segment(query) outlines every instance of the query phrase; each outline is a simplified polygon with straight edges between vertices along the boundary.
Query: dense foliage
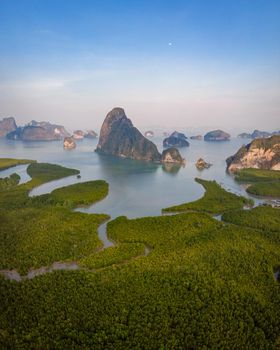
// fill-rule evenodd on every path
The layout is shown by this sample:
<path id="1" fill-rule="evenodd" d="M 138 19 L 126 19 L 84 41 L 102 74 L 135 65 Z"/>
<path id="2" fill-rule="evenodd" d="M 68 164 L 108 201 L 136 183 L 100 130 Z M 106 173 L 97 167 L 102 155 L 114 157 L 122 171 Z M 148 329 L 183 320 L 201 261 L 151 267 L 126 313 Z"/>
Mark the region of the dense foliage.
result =
<path id="1" fill-rule="evenodd" d="M 280 198 L 280 181 L 278 182 L 262 183 L 258 183 L 250 185 L 246 190 L 248 193 L 259 196 L 264 196 L 271 197 Z"/>
<path id="2" fill-rule="evenodd" d="M 227 222 L 233 223 L 238 225 L 251 227 L 257 229 L 263 230 L 264 232 L 269 231 L 280 232 L 280 210 L 269 206 L 261 206 L 248 210 L 239 210 L 230 212 L 223 214 L 222 219 Z M 280 234 L 279 236 L 279 243 L 280 241 Z"/>
<path id="3" fill-rule="evenodd" d="M 101 180 L 91 181 L 75 184 L 57 189 L 51 192 L 51 197 L 55 202 L 59 203 L 63 202 L 64 203 L 68 202 L 70 206 L 74 206 L 75 207 L 84 205 L 88 205 L 96 202 L 102 199 L 107 196 L 108 192 L 108 185 L 105 181 Z"/>
<path id="4" fill-rule="evenodd" d="M 79 170 L 66 168 L 62 166 L 53 164 L 45 163 L 33 163 L 28 166 L 27 171 L 28 175 L 32 178 L 36 178 L 41 180 L 42 182 L 46 182 L 63 178 L 67 176 L 76 175 L 80 173 L 80 171 Z"/>
<path id="5" fill-rule="evenodd" d="M 27 171 L 33 179 L 25 184 L 0 192 L 0 219 L 1 223 L 0 232 L 0 269 L 16 269 L 25 274 L 31 269 L 49 265 L 56 261 L 78 260 L 96 251 L 103 246 L 97 235 L 97 229 L 100 224 L 110 217 L 102 214 L 90 215 L 78 212 L 72 212 L 70 209 L 79 205 L 93 203 L 105 197 L 108 192 L 108 184 L 104 181 L 92 181 L 73 185 L 56 190 L 49 194 L 36 197 L 28 198 L 28 191 L 36 185 L 52 180 L 79 173 L 79 171 L 55 165 L 42 163 L 29 164 Z"/>
<path id="6" fill-rule="evenodd" d="M 5 190 L 15 186 L 18 185 L 18 184 L 20 180 L 20 176 L 18 174 L 14 173 L 9 176 L 10 177 L 0 178 L 0 191 L 3 190 Z"/>
<path id="7" fill-rule="evenodd" d="M 204 199 L 190 204 L 191 210 L 207 211 L 207 203 L 213 207 L 208 212 L 224 212 L 223 217 L 227 222 L 215 220 L 205 213 L 191 212 L 171 216 L 149 217 L 130 220 L 125 217 L 120 217 L 108 223 L 108 236 L 116 242 L 116 246 L 94 252 L 97 222 L 102 216 L 70 212 L 68 200 L 78 203 L 77 192 L 84 194 L 79 186 L 63 189 L 55 193 L 30 199 L 22 208 L 19 203 L 16 210 L 11 209 L 13 196 L 9 197 L 10 210 L 1 207 L 1 259 L 3 264 L 26 271 L 29 266 L 39 263 L 44 264 L 59 256 L 64 260 L 75 258 L 83 268 L 76 271 L 57 271 L 18 283 L 0 278 L 0 347 L 4 349 L 204 349 L 269 349 L 276 350 L 280 348 L 280 320 L 279 316 L 280 294 L 279 284 L 273 275 L 280 266 L 279 210 L 261 207 L 250 210 L 241 210 L 245 200 L 231 194 L 227 195 L 215 182 L 201 181 L 206 189 Z M 28 186 L 17 186 L 21 192 L 27 192 Z M 101 186 L 100 193 L 105 194 L 107 186 Z M 91 190 L 95 186 L 86 184 L 84 189 Z M 13 193 L 14 188 L 0 193 Z M 87 235 L 86 228 L 93 230 Z M 151 253 L 144 254 L 148 247 Z M 66 201 L 66 208 L 61 204 Z"/>
<path id="8" fill-rule="evenodd" d="M 198 211 L 205 212 L 213 214 L 219 214 L 226 211 L 236 209 L 240 209 L 244 207 L 244 205 L 251 205 L 254 203 L 250 199 L 230 193 L 225 190 L 215 181 L 208 181 L 196 178 L 196 182 L 200 183 L 206 190 L 204 196 L 200 199 L 194 202 L 178 205 L 163 209 L 163 212 L 175 212 Z"/>
<path id="9" fill-rule="evenodd" d="M 279 243 L 274 236 L 268 239 L 268 234 L 250 229 L 221 223 L 204 214 L 190 213 L 171 216 L 130 220 L 119 218 L 109 224 L 109 233 L 119 242 L 142 241 L 154 248 L 148 256 L 132 259 L 129 263 L 102 270 L 96 274 L 84 271 L 56 272 L 17 284 L 1 279 L 1 313 L 2 343 L 13 348 L 76 349 L 209 349 L 277 349 L 280 343 L 279 331 L 280 327 L 279 312 L 280 295 L 279 287 L 273 276 L 273 266 L 279 264 Z"/>
<path id="10" fill-rule="evenodd" d="M 106 215 L 91 215 L 75 212 L 70 212 L 69 209 L 50 207 L 37 208 L 27 207 L 20 210 L 5 210 L 1 209 L 0 218 L 1 223 L 0 258 L 0 269 L 18 269 L 21 273 L 25 274 L 32 268 L 38 268 L 42 266 L 48 266 L 57 261 L 71 260 L 75 261 L 93 252 L 102 246 L 102 244 L 97 235 L 97 229 L 100 224 L 109 217 Z"/>
<path id="11" fill-rule="evenodd" d="M 109 247 L 97 253 L 92 254 L 80 260 L 80 265 L 86 267 L 90 269 L 97 269 L 102 268 L 116 264 L 122 264 L 127 262 L 131 259 L 145 254 L 145 245 L 140 243 L 123 243 L 115 246 Z"/>
<path id="12" fill-rule="evenodd" d="M 2 192 L 0 196 L 0 207 L 14 209 L 18 208 L 19 209 L 25 206 L 35 205 L 36 208 L 40 203 L 44 205 L 46 201 L 50 202 L 51 200 L 48 195 L 46 196 L 40 196 L 40 199 L 29 198 L 28 194 L 30 190 L 35 187 L 40 185 L 46 182 L 55 180 L 60 179 L 64 177 L 72 175 L 79 174 L 79 171 L 75 169 L 71 169 L 67 168 L 57 165 L 45 163 L 36 163 L 32 162 L 27 168 L 27 172 L 32 179 L 28 182 L 12 188 L 11 190 Z M 0 159 L 0 162 L 4 159 Z"/>
<path id="13" fill-rule="evenodd" d="M 8 168 L 19 165 L 33 163 L 36 161 L 32 160 L 22 159 L 4 158 L 0 158 L 0 170 L 8 169 Z"/>
<path id="14" fill-rule="evenodd" d="M 280 181 L 280 172 L 275 170 L 268 170 L 258 169 L 248 168 L 246 169 L 242 169 L 236 172 L 235 175 L 235 179 L 240 182 L 250 182 L 248 183 L 255 182 L 270 182 L 274 180 L 276 180 Z"/>
<path id="15" fill-rule="evenodd" d="M 280 197 L 280 172 L 273 170 L 268 170 L 254 169 L 250 168 L 248 169 L 244 169 L 240 170 L 235 174 L 235 178 L 238 182 L 250 184 L 246 190 L 248 193 L 260 196 Z"/>

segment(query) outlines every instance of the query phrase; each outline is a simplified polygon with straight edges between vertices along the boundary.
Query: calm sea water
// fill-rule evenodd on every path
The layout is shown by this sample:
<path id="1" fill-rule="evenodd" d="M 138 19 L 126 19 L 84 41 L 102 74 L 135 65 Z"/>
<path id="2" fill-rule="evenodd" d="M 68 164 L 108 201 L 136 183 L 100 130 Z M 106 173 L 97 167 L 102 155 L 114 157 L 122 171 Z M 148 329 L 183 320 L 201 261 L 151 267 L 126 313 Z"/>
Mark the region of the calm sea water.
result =
<path id="1" fill-rule="evenodd" d="M 225 159 L 237 151 L 245 141 L 237 138 L 227 142 L 207 142 L 195 140 L 190 140 L 190 147 L 180 149 L 181 155 L 187 160 L 185 167 L 169 169 L 163 166 L 143 162 L 119 159 L 111 157 L 100 156 L 94 152 L 98 140 L 87 139 L 77 142 L 77 149 L 69 151 L 64 150 L 61 142 L 28 142 L 0 140 L 0 157 L 24 158 L 33 159 L 43 162 L 49 162 L 81 170 L 81 177 L 80 181 L 75 176 L 45 184 L 32 191 L 32 196 L 46 193 L 56 188 L 81 181 L 104 179 L 109 183 L 110 189 L 108 197 L 102 201 L 82 210 L 86 212 L 107 213 L 113 218 L 120 215 L 124 215 L 130 218 L 154 215 L 160 215 L 162 208 L 198 199 L 203 195 L 204 189 L 194 181 L 195 177 L 206 179 L 214 179 L 227 189 L 235 193 L 248 196 L 242 187 L 237 184 L 231 176 L 226 173 L 226 166 Z M 16 170 L 22 178 L 22 182 L 27 181 L 28 177 L 25 172 L 26 166 L 21 166 L 16 168 L 0 172 L 1 177 L 7 176 Z M 195 168 L 195 163 L 200 157 L 213 164 L 212 168 L 199 171 Z M 156 143 L 160 151 L 162 150 L 162 139 L 154 138 L 151 140 Z"/>

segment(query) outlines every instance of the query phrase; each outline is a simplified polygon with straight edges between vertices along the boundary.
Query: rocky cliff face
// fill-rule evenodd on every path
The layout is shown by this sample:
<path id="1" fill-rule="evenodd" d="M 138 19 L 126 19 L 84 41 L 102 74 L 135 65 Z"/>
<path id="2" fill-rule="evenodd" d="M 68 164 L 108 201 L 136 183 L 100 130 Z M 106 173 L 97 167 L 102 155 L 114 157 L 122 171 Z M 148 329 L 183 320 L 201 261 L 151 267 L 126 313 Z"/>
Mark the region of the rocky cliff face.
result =
<path id="1" fill-rule="evenodd" d="M 227 133 L 221 130 L 216 130 L 209 132 L 204 136 L 204 140 L 207 141 L 228 141 L 230 138 L 230 134 Z"/>
<path id="2" fill-rule="evenodd" d="M 161 159 L 162 163 L 170 163 L 185 164 L 185 159 L 182 158 L 180 153 L 177 148 L 172 147 L 167 149 L 162 152 L 162 157 Z"/>
<path id="3" fill-rule="evenodd" d="M 234 172 L 239 169 L 246 168 L 254 168 L 276 170 L 280 170 L 280 135 L 276 135 L 269 138 L 256 139 L 247 145 L 240 148 L 236 154 L 230 157 L 226 160 L 227 164 L 227 168 L 229 172 Z"/>
<path id="4" fill-rule="evenodd" d="M 187 137 L 182 133 L 175 131 L 168 137 L 163 140 L 163 147 L 185 147 L 189 146 L 189 142 L 187 141 Z"/>
<path id="5" fill-rule="evenodd" d="M 16 130 L 17 126 L 14 118 L 12 117 L 7 117 L 9 118 L 4 118 L 1 120 L 0 121 L 0 137 L 4 137 L 9 133 L 15 130 Z"/>
<path id="6" fill-rule="evenodd" d="M 127 118 L 125 111 L 121 108 L 115 108 L 110 112 L 108 113 L 101 128 L 99 140 L 96 150 L 99 154 L 110 155 L 126 158 L 149 161 L 160 162 L 161 156 L 157 149 L 156 145 L 147 139 L 140 133 L 138 129 L 134 127 L 130 119 Z"/>
<path id="7" fill-rule="evenodd" d="M 199 158 L 196 163 L 196 166 L 198 170 L 201 170 L 210 168 L 212 164 L 206 162 L 204 159 L 200 158 Z"/>
<path id="8" fill-rule="evenodd" d="M 76 148 L 76 144 L 73 137 L 65 137 L 64 140 L 63 145 L 64 149 L 68 149 L 68 150 Z"/>
<path id="9" fill-rule="evenodd" d="M 6 135 L 8 139 L 16 140 L 29 141 L 48 141 L 61 140 L 65 137 L 69 135 L 63 126 L 53 124 L 46 122 L 40 122 L 32 121 L 24 127 L 19 127 L 15 130 L 11 132 Z"/>

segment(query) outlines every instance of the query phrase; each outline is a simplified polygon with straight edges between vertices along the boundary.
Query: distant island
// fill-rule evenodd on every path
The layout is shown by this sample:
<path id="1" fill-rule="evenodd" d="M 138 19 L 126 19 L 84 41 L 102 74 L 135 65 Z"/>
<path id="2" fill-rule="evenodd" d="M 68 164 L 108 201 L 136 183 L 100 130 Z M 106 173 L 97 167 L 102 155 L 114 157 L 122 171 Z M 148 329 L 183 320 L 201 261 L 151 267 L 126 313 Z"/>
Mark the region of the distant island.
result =
<path id="1" fill-rule="evenodd" d="M 239 138 L 249 138 L 253 139 L 260 138 L 266 138 L 275 135 L 280 135 L 280 130 L 278 131 L 271 132 L 256 130 L 255 130 L 251 133 L 245 133 L 245 132 L 238 135 Z"/>
<path id="2" fill-rule="evenodd" d="M 49 123 L 50 122 L 38 122 L 34 120 L 22 127 L 18 127 L 13 131 L 9 132 L 6 136 L 10 140 L 33 141 L 48 141 L 61 140 L 65 137 L 70 135 L 63 126 Z"/>
<path id="3" fill-rule="evenodd" d="M 92 139 L 93 139 L 97 138 L 98 134 L 95 131 L 91 130 L 86 131 L 80 130 L 75 130 L 73 133 L 73 138 L 76 140 L 81 140 L 85 138 Z"/>
<path id="4" fill-rule="evenodd" d="M 182 133 L 175 131 L 171 134 L 171 135 L 163 140 L 163 147 L 187 147 L 189 146 L 189 142 L 187 141 L 187 137 Z"/>
<path id="5" fill-rule="evenodd" d="M 24 126 L 17 126 L 16 122 L 14 117 L 10 117 L 0 120 L 0 138 L 5 137 L 10 140 L 31 141 L 57 141 L 62 140 L 66 137 L 71 137 L 70 133 L 66 130 L 64 126 L 50 123 L 44 121 L 40 122 L 33 120 Z M 72 137 L 76 140 L 81 140 L 85 138 L 91 139 L 95 139 L 98 135 L 95 131 L 91 130 L 84 131 L 80 130 L 74 130 Z"/>
<path id="6" fill-rule="evenodd" d="M 215 131 L 211 131 L 206 134 L 205 133 L 204 140 L 207 141 L 226 141 L 230 140 L 230 134 L 225 132 L 221 130 L 213 130 Z"/>

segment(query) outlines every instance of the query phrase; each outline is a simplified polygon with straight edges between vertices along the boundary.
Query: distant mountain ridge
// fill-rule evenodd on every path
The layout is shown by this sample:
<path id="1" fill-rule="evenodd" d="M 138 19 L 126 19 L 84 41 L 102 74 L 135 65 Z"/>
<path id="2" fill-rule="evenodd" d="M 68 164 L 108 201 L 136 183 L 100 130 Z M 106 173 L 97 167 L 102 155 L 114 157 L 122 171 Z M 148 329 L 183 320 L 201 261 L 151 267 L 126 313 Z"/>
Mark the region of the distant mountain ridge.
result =
<path id="1" fill-rule="evenodd" d="M 274 135 L 280 135 L 280 130 L 271 132 L 257 130 L 257 129 L 250 133 L 245 133 L 245 132 L 238 135 L 239 138 L 250 138 L 254 139 L 259 138 L 265 138 L 270 137 Z"/>
<path id="2" fill-rule="evenodd" d="M 33 141 L 48 141 L 61 140 L 65 137 L 70 135 L 62 125 L 52 124 L 48 122 L 39 122 L 32 120 L 31 122 L 22 127 L 18 127 L 13 131 L 6 135 L 7 138 L 12 140 Z"/>

